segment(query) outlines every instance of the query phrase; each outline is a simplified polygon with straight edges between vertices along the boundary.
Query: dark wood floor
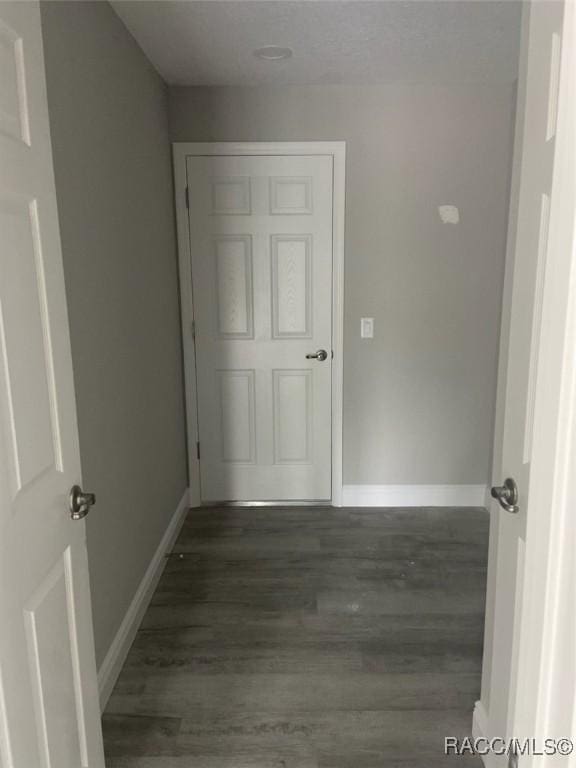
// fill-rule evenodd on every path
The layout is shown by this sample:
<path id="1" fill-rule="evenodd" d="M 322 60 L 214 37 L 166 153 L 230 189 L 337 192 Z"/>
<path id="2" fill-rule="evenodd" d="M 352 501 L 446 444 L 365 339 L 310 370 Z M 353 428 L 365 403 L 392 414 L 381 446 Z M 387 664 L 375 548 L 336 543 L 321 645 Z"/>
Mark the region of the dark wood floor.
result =
<path id="1" fill-rule="evenodd" d="M 190 512 L 103 717 L 108 768 L 427 768 L 480 765 L 476 759 L 443 756 L 444 735 L 469 735 L 473 705 L 479 694 L 488 525 L 485 510 L 439 509 L 402 510 L 299 508 L 207 508 Z"/>

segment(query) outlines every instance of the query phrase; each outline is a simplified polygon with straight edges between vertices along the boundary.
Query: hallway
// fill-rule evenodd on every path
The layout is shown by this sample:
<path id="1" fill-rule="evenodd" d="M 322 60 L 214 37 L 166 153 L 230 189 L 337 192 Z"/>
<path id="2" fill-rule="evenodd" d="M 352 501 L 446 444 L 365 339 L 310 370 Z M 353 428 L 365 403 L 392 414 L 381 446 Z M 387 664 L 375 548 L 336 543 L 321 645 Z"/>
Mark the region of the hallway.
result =
<path id="1" fill-rule="evenodd" d="M 443 757 L 444 736 L 469 736 L 474 702 L 479 697 L 489 516 L 484 509 L 230 508 L 191 509 L 108 705 L 103 721 L 108 768 L 433 768 L 446 765 L 481 765 L 477 758 Z"/>

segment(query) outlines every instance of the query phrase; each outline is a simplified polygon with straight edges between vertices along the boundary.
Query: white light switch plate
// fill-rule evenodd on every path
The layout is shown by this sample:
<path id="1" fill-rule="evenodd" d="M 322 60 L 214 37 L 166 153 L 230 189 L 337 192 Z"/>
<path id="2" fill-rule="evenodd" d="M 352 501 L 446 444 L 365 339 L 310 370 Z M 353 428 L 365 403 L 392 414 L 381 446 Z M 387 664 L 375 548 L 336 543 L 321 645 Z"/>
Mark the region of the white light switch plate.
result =
<path id="1" fill-rule="evenodd" d="M 361 338 L 365 338 L 365 339 L 374 337 L 374 318 L 361 318 Z"/>
<path id="2" fill-rule="evenodd" d="M 460 220 L 458 207 L 451 205 L 442 205 L 438 207 L 439 214 L 442 222 L 446 224 L 450 224 L 454 225 L 458 224 Z"/>

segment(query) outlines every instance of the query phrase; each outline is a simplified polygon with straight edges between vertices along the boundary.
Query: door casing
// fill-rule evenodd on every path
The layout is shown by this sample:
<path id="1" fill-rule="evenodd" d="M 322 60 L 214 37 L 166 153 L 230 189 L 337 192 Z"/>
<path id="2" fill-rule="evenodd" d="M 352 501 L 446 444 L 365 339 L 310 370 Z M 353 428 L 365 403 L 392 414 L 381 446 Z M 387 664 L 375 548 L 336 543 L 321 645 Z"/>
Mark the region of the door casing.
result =
<path id="1" fill-rule="evenodd" d="M 181 310 L 187 422 L 187 440 L 191 506 L 201 505 L 199 460 L 197 455 L 198 429 L 198 405 L 196 393 L 196 364 L 194 344 L 194 315 L 192 281 L 192 242 L 188 215 L 186 158 L 190 156 L 221 156 L 232 155 L 255 156 L 331 156 L 333 160 L 333 211 L 332 224 L 333 246 L 332 291 L 332 419 L 332 475 L 331 502 L 333 506 L 342 506 L 343 468 L 343 357 L 345 178 L 346 142 L 230 142 L 216 143 L 174 142 L 173 153 L 178 246 Z"/>

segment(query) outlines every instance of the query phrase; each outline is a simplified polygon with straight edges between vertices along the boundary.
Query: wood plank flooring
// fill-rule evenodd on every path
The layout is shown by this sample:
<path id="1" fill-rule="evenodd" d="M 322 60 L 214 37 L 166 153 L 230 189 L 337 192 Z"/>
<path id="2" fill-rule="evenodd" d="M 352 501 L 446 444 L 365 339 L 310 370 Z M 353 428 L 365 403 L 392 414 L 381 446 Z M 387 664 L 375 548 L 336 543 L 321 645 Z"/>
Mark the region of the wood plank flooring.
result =
<path id="1" fill-rule="evenodd" d="M 103 717 L 107 768 L 433 768 L 482 765 L 478 759 L 443 755 L 444 735 L 469 736 L 474 702 L 479 695 L 489 515 L 481 509 L 342 509 L 292 508 L 232 508 L 191 510 L 177 542 Z"/>

